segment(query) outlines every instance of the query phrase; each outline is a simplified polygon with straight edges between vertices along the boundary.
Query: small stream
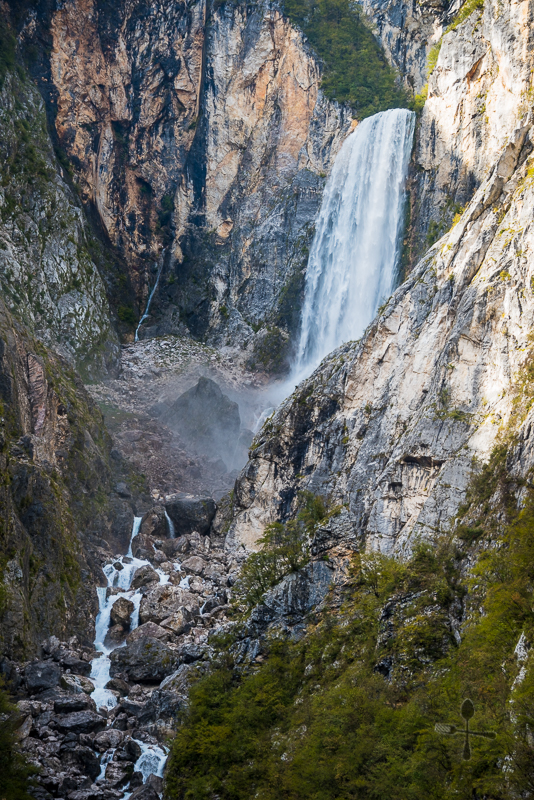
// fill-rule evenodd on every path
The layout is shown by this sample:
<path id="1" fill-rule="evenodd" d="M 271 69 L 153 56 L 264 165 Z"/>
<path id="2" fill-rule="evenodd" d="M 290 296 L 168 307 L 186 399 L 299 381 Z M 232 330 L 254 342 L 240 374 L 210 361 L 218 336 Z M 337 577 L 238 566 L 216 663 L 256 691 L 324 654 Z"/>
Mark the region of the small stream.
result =
<path id="1" fill-rule="evenodd" d="M 139 531 L 142 518 L 135 516 L 127 554 L 102 567 L 107 580 L 107 587 L 97 587 L 99 610 L 95 625 L 94 649 L 103 655 L 93 659 L 90 677 L 95 687 L 91 695 L 97 706 L 111 709 L 117 705 L 117 699 L 114 693 L 104 687 L 110 679 L 110 654 L 114 648 L 126 645 L 106 646 L 105 641 L 110 625 L 111 611 L 114 604 L 121 597 L 128 598 L 135 606 L 130 618 L 130 632 L 139 626 L 139 609 L 142 597 L 142 591 L 130 588 L 136 570 L 145 565 L 151 565 L 149 561 L 132 557 L 132 542 Z M 148 744 L 135 739 L 142 752 L 134 766 L 134 770 L 143 773 L 143 784 L 151 774 L 162 777 L 167 755 L 164 749 L 156 745 Z M 106 767 L 113 758 L 115 750 L 111 749 L 102 755 L 100 780 L 104 778 Z M 156 569 L 161 585 L 168 583 L 170 577 L 160 569 Z M 122 589 L 120 592 L 107 596 L 109 588 Z M 174 534 L 172 521 L 168 518 L 170 534 Z M 131 792 L 125 791 L 124 800 L 130 797 Z"/>

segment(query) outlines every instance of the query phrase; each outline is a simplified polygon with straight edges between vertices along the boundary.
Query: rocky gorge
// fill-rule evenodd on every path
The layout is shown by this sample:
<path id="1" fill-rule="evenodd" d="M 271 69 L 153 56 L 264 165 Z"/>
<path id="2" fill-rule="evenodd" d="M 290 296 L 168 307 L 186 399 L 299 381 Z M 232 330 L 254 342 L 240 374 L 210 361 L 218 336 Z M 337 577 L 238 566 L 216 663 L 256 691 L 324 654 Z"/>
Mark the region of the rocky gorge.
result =
<path id="1" fill-rule="evenodd" d="M 1 797 L 39 800 L 319 798 L 527 798 L 532 796 L 532 684 L 534 509 L 532 474 L 533 191 L 532 10 L 529 1 L 471 0 L 450 3 L 334 2 L 271 3 L 72 0 L 56 2 L 0 2 L 0 285 L 0 503 L 0 716 L 11 739 L 0 739 L 0 771 L 20 776 L 0 787 Z M 300 374 L 295 360 L 317 231 L 336 239 L 335 221 L 319 227 L 323 203 L 353 203 L 348 216 L 375 211 L 366 188 L 377 176 L 359 171 L 359 200 L 331 183 L 336 159 L 374 127 L 361 121 L 374 112 L 402 119 L 406 163 L 382 179 L 383 191 L 397 194 L 395 231 L 379 228 L 391 241 L 397 289 L 381 297 L 381 279 L 367 296 L 371 324 Z M 454 737 L 464 700 L 472 702 L 480 734 L 466 758 Z M 350 242 L 342 259 L 323 254 L 324 270 L 350 270 L 362 297 L 366 264 L 350 266 Z M 310 325 L 323 318 L 319 291 Z"/>

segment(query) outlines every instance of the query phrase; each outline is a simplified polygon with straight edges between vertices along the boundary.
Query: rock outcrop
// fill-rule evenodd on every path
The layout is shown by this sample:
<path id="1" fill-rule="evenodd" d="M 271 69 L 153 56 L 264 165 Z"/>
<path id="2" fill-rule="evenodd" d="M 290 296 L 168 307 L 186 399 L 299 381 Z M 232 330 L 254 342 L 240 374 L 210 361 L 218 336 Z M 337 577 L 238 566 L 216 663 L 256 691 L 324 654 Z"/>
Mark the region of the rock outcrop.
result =
<path id="1" fill-rule="evenodd" d="M 442 39 L 436 64 L 428 81 L 428 95 L 419 125 L 415 155 L 416 171 L 413 176 L 412 215 L 413 224 L 412 243 L 413 253 L 419 256 L 450 227 L 453 220 L 468 202 L 494 165 L 507 141 L 531 105 L 531 75 L 534 64 L 531 36 L 533 12 L 528 2 L 509 3 L 501 6 L 491 1 L 475 8 L 465 21 L 447 32 Z"/>

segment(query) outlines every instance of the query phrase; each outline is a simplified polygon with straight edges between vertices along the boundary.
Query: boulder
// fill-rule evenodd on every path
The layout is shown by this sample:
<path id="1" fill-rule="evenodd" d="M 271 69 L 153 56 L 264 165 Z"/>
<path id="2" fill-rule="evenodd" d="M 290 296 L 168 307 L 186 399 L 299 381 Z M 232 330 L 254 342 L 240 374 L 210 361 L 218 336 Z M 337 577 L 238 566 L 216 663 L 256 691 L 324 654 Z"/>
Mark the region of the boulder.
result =
<path id="1" fill-rule="evenodd" d="M 93 682 L 88 678 L 84 676 L 67 674 L 61 677 L 60 682 L 61 687 L 69 691 L 77 692 L 78 693 L 83 692 L 90 695 L 95 689 Z"/>
<path id="2" fill-rule="evenodd" d="M 149 638 L 164 640 L 168 639 L 170 634 L 169 631 L 153 622 L 147 622 L 132 631 L 126 638 L 127 643 L 131 643 L 140 639 Z"/>
<path id="3" fill-rule="evenodd" d="M 196 575 L 201 575 L 207 565 L 205 560 L 198 556 L 192 556 L 184 561 L 181 565 L 182 569 L 189 573 Z"/>
<path id="4" fill-rule="evenodd" d="M 167 628 L 172 631 L 177 635 L 181 635 L 190 629 L 193 616 L 185 607 L 180 607 L 176 612 L 160 622 L 162 628 Z"/>
<path id="5" fill-rule="evenodd" d="M 124 738 L 124 735 L 121 731 L 113 729 L 108 729 L 97 734 L 94 738 L 94 747 L 100 752 L 104 752 L 109 749 L 115 749 L 121 744 Z"/>
<path id="6" fill-rule="evenodd" d="M 162 505 L 158 505 L 149 510 L 143 517 L 140 526 L 139 533 L 143 536 L 150 536 L 162 539 L 166 539 L 169 535 L 169 527 L 165 515 L 165 510 Z"/>
<path id="7" fill-rule="evenodd" d="M 138 589 L 151 583 L 155 582 L 159 582 L 159 576 L 151 565 L 144 565 L 136 570 L 130 586 L 131 589 Z"/>
<path id="8" fill-rule="evenodd" d="M 199 497 L 181 493 L 167 496 L 165 503 L 166 510 L 174 525 L 176 537 L 180 537 L 196 531 L 203 535 L 208 533 L 216 512 L 216 505 L 212 497 Z"/>
<path id="9" fill-rule="evenodd" d="M 171 674 L 163 680 L 159 687 L 160 691 L 171 692 L 180 696 L 186 698 L 188 694 L 191 678 L 196 675 L 197 667 L 192 664 L 187 664 L 183 663 Z"/>
<path id="10" fill-rule="evenodd" d="M 123 697 L 128 695 L 130 691 L 130 686 L 123 680 L 119 678 L 115 677 L 106 683 L 105 688 L 116 692 Z"/>
<path id="11" fill-rule="evenodd" d="M 115 761 L 111 761 L 106 767 L 105 774 L 105 778 L 108 783 L 115 788 L 124 786 L 128 783 L 132 770 L 130 766 L 126 763 L 122 763 Z"/>
<path id="12" fill-rule="evenodd" d="M 69 654 L 61 658 L 61 663 L 64 668 L 69 670 L 73 673 L 87 677 L 91 674 L 91 663 L 79 658 L 73 654 Z"/>
<path id="13" fill-rule="evenodd" d="M 188 538 L 185 536 L 181 536 L 174 539 L 167 539 L 162 543 L 161 548 L 168 558 L 172 558 L 179 554 L 184 554 L 188 552 L 190 546 Z"/>
<path id="14" fill-rule="evenodd" d="M 134 791 L 130 796 L 130 800 L 159 800 L 159 796 L 155 789 L 151 786 L 147 784 L 144 784 Z"/>
<path id="15" fill-rule="evenodd" d="M 61 678 L 61 668 L 57 664 L 51 662 L 34 662 L 29 664 L 26 668 L 24 673 L 27 687 L 30 694 L 35 693 L 58 686 Z"/>
<path id="16" fill-rule="evenodd" d="M 105 642 L 107 646 L 113 644 L 117 645 L 122 643 L 126 635 L 126 633 L 122 625 L 116 624 L 118 625 L 112 625 L 108 630 L 105 637 Z"/>
<path id="17" fill-rule="evenodd" d="M 71 732 L 76 734 L 85 733 L 98 732 L 102 730 L 106 727 L 106 720 L 98 714 L 90 710 L 86 710 L 58 716 L 54 719 L 59 730 L 65 733 Z"/>
<path id="18" fill-rule="evenodd" d="M 78 693 L 73 695 L 66 695 L 54 700 L 54 712 L 57 714 L 68 714 L 72 712 L 83 711 L 88 709 L 97 710 L 94 701 L 84 693 Z"/>
<path id="19" fill-rule="evenodd" d="M 110 672 L 112 677 L 119 673 L 126 673 L 130 682 L 158 682 L 168 675 L 172 673 L 178 661 L 176 653 L 163 643 L 155 639 L 148 638 L 135 641 L 123 648 L 119 648 L 113 651 L 110 656 L 111 663 Z"/>
<path id="20" fill-rule="evenodd" d="M 122 746 L 117 752 L 117 756 L 118 760 L 133 762 L 134 763 L 138 760 L 142 753 L 140 745 L 134 739 L 127 739 Z"/>
<path id="21" fill-rule="evenodd" d="M 230 400 L 213 380 L 202 376 L 196 385 L 182 394 L 161 417 L 163 423 L 179 431 L 181 437 L 197 451 L 213 457 L 228 458 L 229 453 L 233 455 L 240 433 L 241 423 L 238 404 Z"/>
<path id="22" fill-rule="evenodd" d="M 132 601 L 124 597 L 119 597 L 114 603 L 111 609 L 110 618 L 112 625 L 121 625 L 125 630 L 129 630 L 130 626 L 130 621 L 131 615 L 134 610 L 134 605 Z"/>
<path id="23" fill-rule="evenodd" d="M 150 559 L 154 553 L 154 545 L 151 537 L 139 533 L 132 541 L 132 552 L 135 558 Z"/>
<path id="24" fill-rule="evenodd" d="M 180 662 L 184 664 L 190 664 L 196 661 L 200 660 L 204 657 L 205 649 L 198 645 L 199 644 L 189 643 L 180 648 L 179 655 Z"/>
<path id="25" fill-rule="evenodd" d="M 198 599 L 195 595 L 180 587 L 167 584 L 168 585 L 159 585 L 150 590 L 143 598 L 140 605 L 140 622 L 143 623 L 151 621 L 159 624 L 164 619 L 169 617 L 182 607 L 184 607 L 191 613 L 195 615 L 199 613 Z"/>

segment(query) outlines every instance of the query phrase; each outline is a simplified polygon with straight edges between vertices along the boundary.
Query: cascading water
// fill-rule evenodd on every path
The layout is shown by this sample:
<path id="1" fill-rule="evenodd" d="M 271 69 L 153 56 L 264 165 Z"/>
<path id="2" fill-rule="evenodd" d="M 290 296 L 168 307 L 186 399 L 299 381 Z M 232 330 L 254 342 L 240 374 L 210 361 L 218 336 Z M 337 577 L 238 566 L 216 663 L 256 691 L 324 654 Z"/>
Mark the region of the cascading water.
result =
<path id="1" fill-rule="evenodd" d="M 149 561 L 135 558 L 132 553 L 132 542 L 139 531 L 142 518 L 135 516 L 127 554 L 104 566 L 103 571 L 107 581 L 107 586 L 97 588 L 99 611 L 95 625 L 95 650 L 102 655 L 92 660 L 91 679 L 95 687 L 91 695 L 98 707 L 113 708 L 117 703 L 116 695 L 105 687 L 110 679 L 110 662 L 109 655 L 114 647 L 106 645 L 106 638 L 110 625 L 111 610 L 115 602 L 121 597 L 127 598 L 135 605 L 130 620 L 130 631 L 139 626 L 139 609 L 142 596 L 141 591 L 130 589 L 135 572 L 139 567 L 150 564 Z M 142 773 L 144 782 L 151 773 L 162 777 L 167 755 L 163 749 L 156 745 L 150 745 L 136 740 L 141 749 L 141 754 L 133 769 Z M 104 778 L 107 764 L 113 759 L 114 748 L 102 755 L 100 779 Z M 161 584 L 166 584 L 170 578 L 162 570 L 156 569 Z M 117 593 L 108 595 L 108 588 L 122 589 Z M 123 800 L 127 800 L 132 792 L 125 792 Z"/>
<path id="2" fill-rule="evenodd" d="M 297 354 L 292 374 L 292 384 L 308 376 L 324 356 L 344 342 L 359 337 L 376 314 L 380 302 L 391 295 L 398 275 L 399 246 L 404 214 L 405 184 L 412 143 L 415 119 L 414 113 L 400 108 L 377 114 L 364 120 L 343 144 L 326 185 L 307 268 L 301 330 Z"/>

